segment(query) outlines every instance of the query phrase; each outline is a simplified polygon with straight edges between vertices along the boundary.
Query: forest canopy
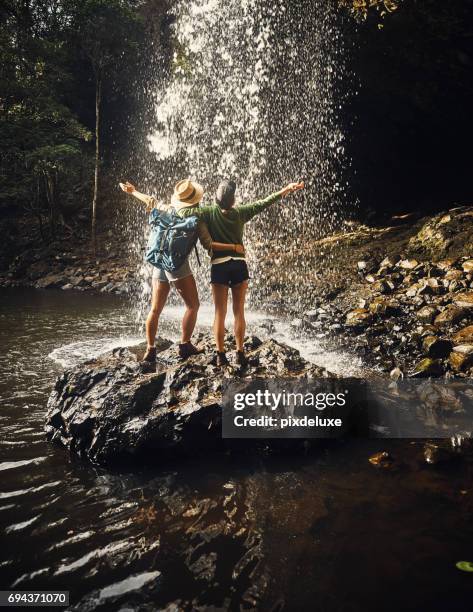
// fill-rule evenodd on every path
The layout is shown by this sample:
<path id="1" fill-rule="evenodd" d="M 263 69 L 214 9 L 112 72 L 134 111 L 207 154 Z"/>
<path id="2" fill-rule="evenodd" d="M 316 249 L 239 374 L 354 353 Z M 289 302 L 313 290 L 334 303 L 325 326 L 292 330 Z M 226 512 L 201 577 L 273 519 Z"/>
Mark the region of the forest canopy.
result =
<path id="1" fill-rule="evenodd" d="M 166 3 L 157 0 L 10 0 L 0 4 L 0 16 L 3 26 L 0 32 L 0 216 L 25 213 L 36 219 L 43 237 L 49 238 L 79 215 L 88 215 L 97 208 L 103 160 L 108 157 L 110 142 L 101 136 L 109 133 L 110 124 L 123 122 L 133 94 L 133 82 L 141 54 L 146 53 L 145 12 L 162 9 Z M 383 12 L 395 10 L 398 2 L 393 0 L 339 0 L 354 16 L 362 17 L 372 10 Z"/>
<path id="2" fill-rule="evenodd" d="M 94 165 L 94 132 L 99 120 L 97 103 L 102 104 L 100 97 L 106 88 L 108 96 L 128 96 L 129 92 L 120 90 L 120 85 L 127 82 L 128 76 L 137 64 L 140 44 L 143 40 L 143 24 L 139 11 L 139 3 L 132 0 L 12 0 L 1 4 L 0 56 L 1 68 L 0 91 L 0 209 L 3 215 L 17 211 L 25 212 L 36 217 L 43 236 L 51 236 L 80 210 L 90 206 Z M 103 154 L 99 150 L 98 163 Z"/>
<path id="3" fill-rule="evenodd" d="M 144 86 L 136 80 L 164 79 L 173 51 L 173 0 L 9 0 L 0 4 L 0 221 L 10 220 L 13 228 L 22 219 L 35 226 L 46 242 L 74 228 L 89 234 L 93 207 L 106 216 L 107 181 L 116 182 L 117 157 L 140 159 L 141 168 L 154 163 L 144 157 L 151 155 L 141 144 L 152 127 L 151 107 Z M 344 110 L 348 152 L 354 164 L 350 181 L 354 199 L 361 201 L 361 210 L 433 207 L 468 199 L 471 193 L 469 148 L 473 133 L 471 118 L 473 43 L 470 31 L 472 0 L 333 0 L 338 4 L 347 44 L 347 62 L 359 93 Z M 161 44 L 164 61 L 149 61 Z M 287 0 L 304 7 L 307 0 Z M 137 166 L 134 178 L 140 180 L 141 169 Z"/>

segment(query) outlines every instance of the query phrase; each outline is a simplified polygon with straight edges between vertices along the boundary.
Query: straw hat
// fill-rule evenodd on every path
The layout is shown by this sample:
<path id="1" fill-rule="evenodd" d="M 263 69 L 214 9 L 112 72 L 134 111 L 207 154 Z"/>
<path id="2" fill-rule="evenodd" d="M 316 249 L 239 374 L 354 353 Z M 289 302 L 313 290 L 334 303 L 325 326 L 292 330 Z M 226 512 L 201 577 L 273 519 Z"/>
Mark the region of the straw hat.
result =
<path id="1" fill-rule="evenodd" d="M 180 181 L 175 185 L 174 192 L 171 199 L 171 204 L 177 207 L 181 208 L 193 206 L 201 201 L 204 191 L 201 185 L 193 181 L 185 179 Z"/>

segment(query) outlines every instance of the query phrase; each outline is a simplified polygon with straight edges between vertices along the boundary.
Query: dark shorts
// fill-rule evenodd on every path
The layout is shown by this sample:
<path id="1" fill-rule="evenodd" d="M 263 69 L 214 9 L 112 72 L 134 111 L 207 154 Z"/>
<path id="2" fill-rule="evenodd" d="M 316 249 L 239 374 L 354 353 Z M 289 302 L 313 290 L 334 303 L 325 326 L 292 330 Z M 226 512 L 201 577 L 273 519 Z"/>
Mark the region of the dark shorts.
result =
<path id="1" fill-rule="evenodd" d="M 211 283 L 225 285 L 231 287 L 238 285 L 249 279 L 249 274 L 247 265 L 245 260 L 231 260 L 217 264 L 213 264 L 211 267 Z"/>

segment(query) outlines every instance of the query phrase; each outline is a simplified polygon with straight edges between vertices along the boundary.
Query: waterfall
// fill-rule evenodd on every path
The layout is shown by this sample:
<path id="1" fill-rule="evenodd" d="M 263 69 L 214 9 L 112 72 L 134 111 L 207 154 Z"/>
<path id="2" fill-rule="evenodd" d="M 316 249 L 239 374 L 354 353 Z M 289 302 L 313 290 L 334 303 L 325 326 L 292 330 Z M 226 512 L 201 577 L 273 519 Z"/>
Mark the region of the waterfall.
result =
<path id="1" fill-rule="evenodd" d="M 259 301 L 275 290 L 259 263 L 270 258 L 276 266 L 287 266 L 279 255 L 292 255 L 295 261 L 294 275 L 314 273 L 298 254 L 300 246 L 336 230 L 352 208 L 346 177 L 347 161 L 342 113 L 350 88 L 340 13 L 335 2 L 327 0 L 177 0 L 170 10 L 171 67 L 163 78 L 161 59 L 150 66 L 150 71 L 159 75 L 158 84 L 147 99 L 154 109 L 154 124 L 149 129 L 148 142 L 157 162 L 149 171 L 148 182 L 160 197 L 168 199 L 175 181 L 191 176 L 206 188 L 204 202 L 211 203 L 218 183 L 222 178 L 231 178 L 237 181 L 237 201 L 250 201 L 267 195 L 291 180 L 304 179 L 307 190 L 265 214 L 248 226 L 246 243 L 252 276 L 252 293 Z"/>

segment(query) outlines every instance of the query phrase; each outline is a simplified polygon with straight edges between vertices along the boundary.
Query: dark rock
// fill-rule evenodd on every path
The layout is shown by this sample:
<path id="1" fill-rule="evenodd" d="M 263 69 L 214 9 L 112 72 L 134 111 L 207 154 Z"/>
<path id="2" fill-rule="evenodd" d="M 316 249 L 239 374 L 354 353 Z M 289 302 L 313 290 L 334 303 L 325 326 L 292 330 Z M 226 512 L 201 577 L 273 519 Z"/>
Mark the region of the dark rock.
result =
<path id="1" fill-rule="evenodd" d="M 420 253 L 433 259 L 439 259 L 448 257 L 450 251 L 455 252 L 453 247 L 456 247 L 458 253 L 464 240 L 470 238 L 473 224 L 473 218 L 471 211 L 468 207 L 458 207 L 447 212 L 443 212 L 433 217 L 428 219 L 418 233 L 411 238 L 408 245 L 409 250 Z"/>
<path id="2" fill-rule="evenodd" d="M 425 462 L 431 465 L 435 465 L 449 463 L 453 461 L 457 461 L 466 456 L 471 456 L 473 441 L 468 434 L 456 435 L 450 439 L 444 440 L 429 441 L 424 444 L 423 451 Z"/>
<path id="3" fill-rule="evenodd" d="M 346 316 L 346 325 L 350 327 L 361 327 L 369 325 L 373 320 L 373 316 L 368 309 L 357 308 L 349 312 Z"/>
<path id="4" fill-rule="evenodd" d="M 67 279 L 61 274 L 51 274 L 38 280 L 35 285 L 36 287 L 41 289 L 58 288 L 67 282 Z"/>
<path id="5" fill-rule="evenodd" d="M 440 326 L 448 326 L 457 323 L 461 320 L 466 316 L 466 310 L 457 306 L 450 304 L 435 317 L 434 324 Z"/>
<path id="6" fill-rule="evenodd" d="M 400 260 L 397 264 L 398 267 L 404 270 L 414 270 L 419 264 L 418 260 L 412 259 L 403 259 L 405 260 Z"/>
<path id="7" fill-rule="evenodd" d="M 357 262 L 357 267 L 358 271 L 364 273 L 364 274 L 368 274 L 376 271 L 378 267 L 378 262 L 379 260 L 370 259 L 368 260 L 362 260 Z"/>
<path id="8" fill-rule="evenodd" d="M 384 469 L 392 467 L 394 462 L 393 457 L 386 451 L 381 451 L 369 457 L 369 462 L 376 467 L 380 468 L 384 468 Z"/>
<path id="9" fill-rule="evenodd" d="M 458 345 L 461 344 L 473 344 L 473 325 L 468 325 L 470 326 L 465 327 L 454 334 L 452 338 L 453 342 Z"/>
<path id="10" fill-rule="evenodd" d="M 392 271 L 395 265 L 395 259 L 388 256 L 387 256 L 380 262 L 378 275 L 379 274 L 384 274 Z"/>
<path id="11" fill-rule="evenodd" d="M 443 282 L 445 287 L 449 289 L 447 290 L 452 293 L 457 291 L 462 288 L 458 282 L 456 281 L 448 281 L 444 280 Z"/>
<path id="12" fill-rule="evenodd" d="M 424 459 L 426 463 L 432 465 L 436 465 L 440 463 L 444 463 L 452 461 L 452 459 L 456 458 L 451 445 L 449 442 L 445 442 L 426 442 L 423 449 Z"/>
<path id="13" fill-rule="evenodd" d="M 435 377 L 441 376 L 445 372 L 441 361 L 430 358 L 425 358 L 416 364 L 410 376 L 414 378 Z"/>
<path id="14" fill-rule="evenodd" d="M 395 288 L 394 284 L 388 280 L 382 279 L 383 280 L 378 280 L 373 283 L 373 290 L 380 293 L 385 294 L 391 293 Z"/>
<path id="15" fill-rule="evenodd" d="M 461 293 L 456 295 L 454 299 L 455 304 L 460 307 L 465 308 L 473 308 L 473 291 L 466 291 L 468 292 Z"/>
<path id="16" fill-rule="evenodd" d="M 421 337 L 436 335 L 437 334 L 439 330 L 437 326 L 430 324 L 426 324 L 422 326 L 417 330 Z"/>
<path id="17" fill-rule="evenodd" d="M 69 282 L 76 288 L 85 284 L 84 278 L 83 276 L 79 274 L 80 275 L 75 274 L 70 280 Z"/>
<path id="18" fill-rule="evenodd" d="M 449 356 L 449 362 L 452 369 L 456 372 L 460 372 L 465 370 L 472 366 L 473 366 L 473 344 L 465 344 L 463 345 L 455 346 Z"/>
<path id="19" fill-rule="evenodd" d="M 416 314 L 417 319 L 422 322 L 427 323 L 432 323 L 432 322 L 438 313 L 437 307 L 432 305 L 427 305 L 420 309 Z"/>
<path id="20" fill-rule="evenodd" d="M 391 316 L 395 316 L 400 314 L 400 308 L 398 303 L 392 300 L 387 299 L 383 297 L 377 297 L 370 303 L 369 308 L 370 312 L 374 314 L 383 315 L 388 317 Z"/>
<path id="21" fill-rule="evenodd" d="M 424 338 L 423 344 L 423 348 L 426 355 L 434 359 L 445 358 L 449 355 L 453 348 L 453 345 L 451 341 L 445 339 L 441 339 L 434 336 L 428 336 Z"/>
<path id="22" fill-rule="evenodd" d="M 447 271 L 444 277 L 445 280 L 450 281 L 457 281 L 462 280 L 464 275 L 463 275 L 462 271 L 454 269 L 450 269 L 452 270 Z"/>
<path id="23" fill-rule="evenodd" d="M 249 380 L 281 377 L 302 378 L 330 377 L 327 371 L 304 360 L 296 350 L 273 340 L 262 342 L 256 337 L 249 338 L 246 344 L 249 366 L 243 371 L 234 367 L 218 368 L 212 363 L 213 344 L 209 336 L 201 336 L 196 343 L 206 351 L 184 362 L 179 361 L 175 345 L 158 353 L 156 373 L 144 373 L 138 360 L 142 353 L 138 348 L 120 348 L 65 372 L 58 379 L 48 402 L 46 429 L 48 438 L 97 463 L 107 463 L 127 457 L 158 458 L 168 454 L 191 455 L 199 450 L 224 447 L 225 443 L 221 436 L 221 401 L 225 385 L 242 377 Z"/>
<path id="24" fill-rule="evenodd" d="M 420 288 L 418 292 L 419 295 L 439 295 L 446 292 L 445 287 L 439 283 L 438 279 L 434 278 L 428 278 L 423 281 L 423 284 Z"/>
<path id="25" fill-rule="evenodd" d="M 415 282 L 414 284 L 410 285 L 406 292 L 406 296 L 409 297 L 415 297 L 424 286 L 424 283 L 420 282 Z"/>
<path id="26" fill-rule="evenodd" d="M 100 290 L 108 284 L 108 281 L 106 280 L 97 280 L 92 283 L 92 287 L 97 290 Z"/>
<path id="27" fill-rule="evenodd" d="M 436 265 L 440 270 L 445 272 L 449 270 L 455 265 L 456 261 L 457 260 L 451 259 L 445 259 L 437 262 Z"/>
<path id="28" fill-rule="evenodd" d="M 42 260 L 30 265 L 27 271 L 28 279 L 35 280 L 48 276 L 48 272 L 50 272 L 49 267 L 49 262 Z"/>

